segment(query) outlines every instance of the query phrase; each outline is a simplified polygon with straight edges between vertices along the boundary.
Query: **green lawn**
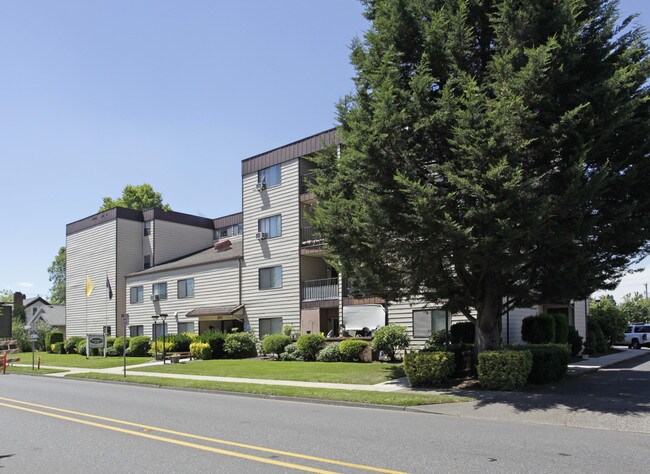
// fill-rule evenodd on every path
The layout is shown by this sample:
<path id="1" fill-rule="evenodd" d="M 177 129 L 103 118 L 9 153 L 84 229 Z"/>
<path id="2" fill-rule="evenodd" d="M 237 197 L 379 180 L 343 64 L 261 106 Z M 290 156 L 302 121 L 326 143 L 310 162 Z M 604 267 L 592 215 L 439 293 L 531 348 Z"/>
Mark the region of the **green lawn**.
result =
<path id="1" fill-rule="evenodd" d="M 66 372 L 66 370 L 56 369 L 36 369 L 32 370 L 31 366 L 27 367 L 7 366 L 7 373 L 30 374 L 42 375 L 55 373 Z"/>
<path id="2" fill-rule="evenodd" d="M 376 384 L 404 376 L 402 364 L 381 363 L 347 363 L 325 362 L 289 362 L 253 359 L 237 360 L 220 360 L 193 361 L 181 364 L 172 364 L 138 369 L 138 371 L 198 375 L 264 379 L 359 384 Z"/>
<path id="3" fill-rule="evenodd" d="M 275 396 L 280 396 L 372 404 L 400 406 L 411 406 L 472 401 L 471 398 L 437 394 L 401 392 L 379 392 L 348 390 L 262 385 L 258 384 L 234 383 L 173 379 L 151 376 L 123 376 L 114 374 L 84 373 L 82 374 L 72 374 L 65 377 L 118 381 L 165 386 L 244 393 Z"/>
<path id="4" fill-rule="evenodd" d="M 45 352 L 38 352 L 34 354 L 35 356 L 35 365 L 38 357 L 41 356 L 41 366 L 73 367 L 88 368 L 94 368 L 98 369 L 121 366 L 123 365 L 123 357 L 106 357 L 94 356 L 87 359 L 83 355 L 73 354 L 52 354 Z M 133 365 L 151 361 L 152 357 L 127 357 L 126 361 L 127 365 Z M 21 353 L 21 364 L 29 364 L 31 369 L 31 353 Z"/>

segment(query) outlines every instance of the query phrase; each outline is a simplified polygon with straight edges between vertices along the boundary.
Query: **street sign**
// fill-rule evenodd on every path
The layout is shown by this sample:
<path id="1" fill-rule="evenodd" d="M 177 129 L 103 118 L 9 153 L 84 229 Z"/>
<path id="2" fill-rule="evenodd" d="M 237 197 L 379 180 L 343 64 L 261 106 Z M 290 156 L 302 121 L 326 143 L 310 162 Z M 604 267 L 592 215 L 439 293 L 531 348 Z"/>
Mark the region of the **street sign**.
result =
<path id="1" fill-rule="evenodd" d="M 129 316 L 128 314 L 124 314 L 121 316 L 122 320 L 122 325 L 124 326 L 128 326 L 129 324 Z"/>
<path id="2" fill-rule="evenodd" d="M 38 335 L 36 334 L 30 334 L 29 339 L 30 337 L 30 341 L 35 342 L 38 340 Z"/>

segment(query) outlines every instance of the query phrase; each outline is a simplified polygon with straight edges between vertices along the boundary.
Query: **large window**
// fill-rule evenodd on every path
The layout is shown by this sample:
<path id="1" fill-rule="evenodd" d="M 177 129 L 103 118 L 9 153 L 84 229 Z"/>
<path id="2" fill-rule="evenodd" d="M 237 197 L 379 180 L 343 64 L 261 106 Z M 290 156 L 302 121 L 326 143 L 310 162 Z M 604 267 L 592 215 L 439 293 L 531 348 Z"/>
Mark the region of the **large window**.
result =
<path id="1" fill-rule="evenodd" d="M 243 229 L 243 223 L 233 225 L 219 228 L 214 231 L 214 240 L 218 240 L 235 236 L 241 234 Z"/>
<path id="2" fill-rule="evenodd" d="M 130 290 L 130 302 L 131 304 L 142 303 L 143 301 L 143 286 L 139 286 L 135 287 L 131 287 Z"/>
<path id="3" fill-rule="evenodd" d="M 281 184 L 281 165 L 278 164 L 258 171 L 258 183 L 264 183 L 267 188 Z"/>
<path id="4" fill-rule="evenodd" d="M 192 322 L 179 322 L 178 324 L 178 328 L 177 330 L 178 334 L 185 333 L 189 333 L 193 334 L 194 332 L 194 323 Z"/>
<path id="5" fill-rule="evenodd" d="M 281 215 L 272 216 L 258 220 L 258 232 L 266 233 L 268 238 L 278 237 L 282 235 L 281 220 Z"/>
<path id="6" fill-rule="evenodd" d="M 130 337 L 143 336 L 144 334 L 144 326 L 142 325 L 135 325 L 129 327 L 130 335 Z"/>
<path id="7" fill-rule="evenodd" d="M 167 283 L 165 282 L 163 283 L 156 283 L 152 285 L 152 294 L 153 300 L 166 300 L 167 298 Z"/>
<path id="8" fill-rule="evenodd" d="M 433 331 L 446 330 L 451 324 L 451 316 L 449 312 L 439 309 L 422 309 L 422 310 L 413 310 L 413 338 L 427 338 L 431 335 Z"/>
<path id="9" fill-rule="evenodd" d="M 259 338 L 262 339 L 265 335 L 270 334 L 277 334 L 281 333 L 282 329 L 282 317 L 278 318 L 267 318 L 259 319 Z"/>
<path id="10" fill-rule="evenodd" d="M 194 279 L 192 278 L 190 279 L 178 280 L 178 299 L 194 297 Z"/>
<path id="11" fill-rule="evenodd" d="M 259 269 L 259 289 L 263 289 L 278 288 L 282 287 L 282 266 L 276 266 L 274 267 L 263 268 Z"/>

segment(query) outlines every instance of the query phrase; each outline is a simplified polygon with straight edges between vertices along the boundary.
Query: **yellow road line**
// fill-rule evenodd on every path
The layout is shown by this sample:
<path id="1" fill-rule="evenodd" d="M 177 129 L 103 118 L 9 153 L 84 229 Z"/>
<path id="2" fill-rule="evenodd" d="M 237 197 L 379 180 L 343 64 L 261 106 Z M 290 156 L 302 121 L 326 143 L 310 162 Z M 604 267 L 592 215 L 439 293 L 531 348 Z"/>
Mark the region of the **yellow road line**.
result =
<path id="1" fill-rule="evenodd" d="M 4 397 L 0 397 L 1 400 L 54 411 L 81 416 L 144 429 L 146 431 L 154 431 L 204 441 L 285 456 L 363 470 L 391 474 L 406 474 L 402 472 L 330 459 L 273 449 L 242 443 L 207 437 L 152 426 L 95 415 L 17 400 Z M 37 411 L 32 412 L 88 424 L 95 425 L 90 422 Z M 96 426 L 138 435 L 143 433 L 98 424 Z M 176 442 L 166 438 L 162 438 L 149 435 L 153 439 L 160 439 L 165 441 Z M 258 461 L 275 463 L 263 458 L 251 457 Z M 18 409 L 30 410 L 0 403 L 0 405 Z M 206 448 L 205 446 L 187 443 L 188 446 Z M 247 456 L 227 451 L 223 451 L 242 457 Z M 308 469 L 313 472 L 328 472 Z M 218 448 L 208 448 L 208 450 Z M 185 442 L 177 442 L 181 444 Z"/>

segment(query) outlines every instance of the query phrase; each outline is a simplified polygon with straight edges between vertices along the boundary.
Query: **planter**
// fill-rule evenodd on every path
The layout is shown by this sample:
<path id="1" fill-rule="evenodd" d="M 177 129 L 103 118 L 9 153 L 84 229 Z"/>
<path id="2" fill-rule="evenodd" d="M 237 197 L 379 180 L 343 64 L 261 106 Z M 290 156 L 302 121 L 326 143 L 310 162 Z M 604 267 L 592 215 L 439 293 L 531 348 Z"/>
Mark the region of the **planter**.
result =
<path id="1" fill-rule="evenodd" d="M 179 363 L 180 361 L 181 356 L 179 355 L 173 355 L 169 357 L 171 358 L 170 359 L 172 364 Z"/>

